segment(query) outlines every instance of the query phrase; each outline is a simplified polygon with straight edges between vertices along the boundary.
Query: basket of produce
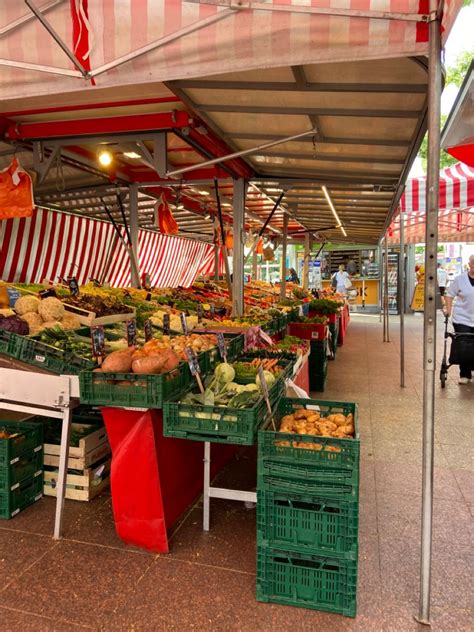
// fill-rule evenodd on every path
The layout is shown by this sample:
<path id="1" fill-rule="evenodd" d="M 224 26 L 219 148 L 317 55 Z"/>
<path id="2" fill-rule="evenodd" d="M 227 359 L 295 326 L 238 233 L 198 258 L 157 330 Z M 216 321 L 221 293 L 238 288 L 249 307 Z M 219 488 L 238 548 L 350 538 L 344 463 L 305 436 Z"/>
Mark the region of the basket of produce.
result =
<path id="1" fill-rule="evenodd" d="M 358 552 L 358 534 L 359 510 L 357 501 L 329 499 L 316 495 L 289 494 L 279 491 L 259 490 L 257 508 L 257 546 L 270 546 L 284 550 L 332 556 L 356 560 Z"/>
<path id="2" fill-rule="evenodd" d="M 259 546 L 257 557 L 257 600 L 326 611 L 352 617 L 356 617 L 357 569 L 357 561 L 278 550 Z"/>
<path id="3" fill-rule="evenodd" d="M 76 316 L 81 324 L 89 326 L 104 325 L 122 322 L 135 318 L 136 313 L 135 308 L 124 304 L 113 296 L 105 296 L 89 294 L 80 294 L 76 297 L 71 296 L 64 300 L 64 306 L 66 310 Z"/>
<path id="4" fill-rule="evenodd" d="M 4 421 L 0 419 L 0 468 L 6 468 L 18 461 L 21 457 L 42 451 L 43 441 L 43 427 L 35 423 L 24 421 L 20 422 Z"/>
<path id="5" fill-rule="evenodd" d="M 242 384 L 253 383 L 257 378 L 259 367 L 271 373 L 276 377 L 280 377 L 284 378 L 289 377 L 292 370 L 293 364 L 291 360 L 280 357 L 259 357 L 246 356 L 239 357 L 237 361 L 231 364 L 235 371 L 235 381 Z"/>
<path id="6" fill-rule="evenodd" d="M 252 384 L 239 384 L 235 381 L 235 371 L 231 365 L 223 363 L 216 367 L 213 377 L 206 381 L 204 394 L 195 389 L 191 390 L 184 396 L 164 403 L 163 432 L 166 436 L 202 441 L 248 445 L 255 443 L 257 430 L 269 414 L 260 390 L 258 377 Z M 275 379 L 272 374 L 265 375 L 269 391 L 269 399 L 274 404 L 283 395 L 284 383 L 282 379 Z"/>

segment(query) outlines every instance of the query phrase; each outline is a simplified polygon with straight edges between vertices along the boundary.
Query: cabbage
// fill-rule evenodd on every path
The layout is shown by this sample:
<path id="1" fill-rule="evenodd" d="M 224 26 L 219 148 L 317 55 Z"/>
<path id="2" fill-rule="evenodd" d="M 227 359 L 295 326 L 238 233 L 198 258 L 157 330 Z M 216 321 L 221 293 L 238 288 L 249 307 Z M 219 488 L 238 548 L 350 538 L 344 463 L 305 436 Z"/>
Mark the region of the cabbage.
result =
<path id="1" fill-rule="evenodd" d="M 269 390 L 274 383 L 275 381 L 275 376 L 269 371 L 264 370 L 263 373 L 268 388 Z M 259 375 L 257 373 L 256 381 L 256 385 L 260 388 L 261 388 Z"/>
<path id="2" fill-rule="evenodd" d="M 216 368 L 214 372 L 214 376 L 216 377 L 218 382 L 225 384 L 231 383 L 235 377 L 235 370 L 230 364 L 226 363 L 220 363 Z"/>
<path id="3" fill-rule="evenodd" d="M 28 323 L 23 320 L 17 316 L 11 316 L 7 317 L 0 317 L 0 329 L 13 333 L 21 335 L 28 335 L 29 331 Z"/>

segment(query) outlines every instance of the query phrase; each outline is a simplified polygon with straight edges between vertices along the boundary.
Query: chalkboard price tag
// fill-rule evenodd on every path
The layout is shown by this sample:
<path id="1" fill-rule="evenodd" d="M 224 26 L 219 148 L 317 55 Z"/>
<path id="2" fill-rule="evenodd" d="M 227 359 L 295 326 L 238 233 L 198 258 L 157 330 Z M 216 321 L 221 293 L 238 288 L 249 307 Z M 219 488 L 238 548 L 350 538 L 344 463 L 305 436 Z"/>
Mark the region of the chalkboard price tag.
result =
<path id="1" fill-rule="evenodd" d="M 137 330 L 136 325 L 136 321 L 135 319 L 131 319 L 126 322 L 127 340 L 128 346 L 135 346 L 136 344 Z"/>
<path id="2" fill-rule="evenodd" d="M 188 327 L 187 323 L 186 314 L 183 312 L 181 312 L 180 317 L 183 334 L 188 335 Z"/>
<path id="3" fill-rule="evenodd" d="M 68 279 L 68 285 L 72 296 L 77 296 L 79 293 L 79 286 L 76 277 L 72 277 Z"/>
<path id="4" fill-rule="evenodd" d="M 150 291 L 148 291 L 145 298 L 146 301 L 151 301 L 152 297 L 152 295 Z"/>
<path id="5" fill-rule="evenodd" d="M 225 341 L 224 335 L 222 332 L 218 332 L 220 333 L 217 333 L 217 343 L 219 351 L 221 357 L 224 362 L 227 362 L 227 349 Z"/>
<path id="6" fill-rule="evenodd" d="M 153 338 L 153 333 L 151 320 L 147 319 L 144 323 L 144 331 L 145 341 L 147 342 Z"/>
<path id="7" fill-rule="evenodd" d="M 56 293 L 54 289 L 55 288 L 47 288 L 47 289 L 40 291 L 39 294 L 40 298 L 43 299 L 50 297 L 57 297 Z"/>
<path id="8" fill-rule="evenodd" d="M 104 327 L 100 325 L 91 327 L 91 333 L 92 355 L 98 358 L 105 356 L 105 334 Z"/>
<path id="9" fill-rule="evenodd" d="M 201 371 L 199 363 L 197 356 L 191 348 L 187 347 L 186 346 L 185 350 L 188 360 L 189 367 L 192 375 L 194 376 L 199 375 Z"/>
<path id="10" fill-rule="evenodd" d="M 167 313 L 166 312 L 163 316 L 163 331 L 164 335 L 169 335 L 170 333 L 170 315 Z"/>
<path id="11" fill-rule="evenodd" d="M 262 341 L 269 345 L 274 345 L 274 343 L 270 336 L 265 332 L 261 329 L 259 329 L 259 335 Z"/>
<path id="12" fill-rule="evenodd" d="M 197 308 L 197 312 L 198 322 L 201 323 L 203 318 L 203 309 L 201 304 L 198 304 Z"/>
<path id="13" fill-rule="evenodd" d="M 215 304 L 213 303 L 211 303 L 210 308 L 210 318 L 213 319 L 214 319 L 215 315 Z"/>

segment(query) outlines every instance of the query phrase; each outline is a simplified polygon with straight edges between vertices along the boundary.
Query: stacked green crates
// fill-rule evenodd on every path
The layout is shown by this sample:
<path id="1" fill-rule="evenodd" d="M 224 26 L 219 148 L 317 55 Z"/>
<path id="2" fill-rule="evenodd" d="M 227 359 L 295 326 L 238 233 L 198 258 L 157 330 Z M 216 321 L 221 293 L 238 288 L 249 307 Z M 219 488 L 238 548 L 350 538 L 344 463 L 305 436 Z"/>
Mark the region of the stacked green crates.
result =
<path id="1" fill-rule="evenodd" d="M 356 404 L 303 399 L 283 399 L 278 403 L 277 420 L 301 407 L 319 407 L 323 416 L 337 413 L 354 414 L 355 439 L 346 439 L 275 432 L 267 424 L 258 437 L 257 520 L 257 600 L 327 611 L 353 617 L 356 613 L 357 566 L 358 558 L 359 472 L 360 448 Z"/>
<path id="2" fill-rule="evenodd" d="M 330 348 L 332 353 L 334 357 L 336 356 L 337 344 L 339 329 L 339 317 L 335 323 L 329 323 L 328 328 L 329 326 L 329 332 Z"/>
<path id="3" fill-rule="evenodd" d="M 43 429 L 41 425 L 36 423 L 4 421 L 0 419 L 0 518 L 5 519 L 11 518 L 41 497 L 43 490 Z M 9 436 L 2 438 L 2 431 Z"/>
<path id="4" fill-rule="evenodd" d="M 324 392 L 328 369 L 327 348 L 328 342 L 325 338 L 324 340 L 316 340 L 310 342 L 309 369 L 309 383 L 311 391 Z"/>

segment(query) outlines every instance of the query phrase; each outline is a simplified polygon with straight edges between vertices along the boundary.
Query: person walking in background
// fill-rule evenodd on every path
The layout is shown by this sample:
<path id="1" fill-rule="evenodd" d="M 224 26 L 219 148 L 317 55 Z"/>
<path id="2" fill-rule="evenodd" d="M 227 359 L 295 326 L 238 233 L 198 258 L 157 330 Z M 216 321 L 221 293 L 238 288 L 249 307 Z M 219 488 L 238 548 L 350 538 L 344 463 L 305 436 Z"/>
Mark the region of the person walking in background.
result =
<path id="1" fill-rule="evenodd" d="M 343 264 L 341 264 L 335 278 L 336 278 L 336 291 L 341 294 L 346 294 L 348 288 L 350 288 L 352 284 L 351 281 L 350 276 L 345 269 Z"/>
<path id="2" fill-rule="evenodd" d="M 357 265 L 354 259 L 352 257 L 348 259 L 347 266 L 347 271 L 351 276 L 357 274 Z"/>
<path id="3" fill-rule="evenodd" d="M 453 327 L 457 333 L 470 333 L 474 334 L 474 255 L 471 255 L 469 259 L 468 270 L 455 278 L 451 283 L 448 289 L 445 299 L 446 306 L 445 311 L 448 317 L 452 316 Z M 474 358 L 472 358 L 470 363 L 460 365 L 460 373 L 459 384 L 466 384 L 470 382 L 472 377 L 472 370 L 474 370 Z"/>
<path id="4" fill-rule="evenodd" d="M 299 285 L 300 283 L 300 281 L 296 271 L 294 268 L 290 268 L 289 271 L 289 277 L 287 280 L 291 282 Z"/>
<path id="5" fill-rule="evenodd" d="M 441 263 L 438 263 L 437 274 L 437 281 L 441 298 L 443 305 L 445 304 L 445 298 L 444 300 L 447 284 L 447 271 L 443 267 Z"/>

